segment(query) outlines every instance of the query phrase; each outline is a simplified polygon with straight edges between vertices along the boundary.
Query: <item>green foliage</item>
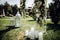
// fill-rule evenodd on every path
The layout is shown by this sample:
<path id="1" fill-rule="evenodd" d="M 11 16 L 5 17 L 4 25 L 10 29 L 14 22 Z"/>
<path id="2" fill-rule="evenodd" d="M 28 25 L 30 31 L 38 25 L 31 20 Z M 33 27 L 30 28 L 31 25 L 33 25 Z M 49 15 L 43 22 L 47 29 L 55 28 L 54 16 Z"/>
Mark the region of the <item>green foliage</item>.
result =
<path id="1" fill-rule="evenodd" d="M 17 5 L 13 5 L 15 6 L 12 6 L 12 10 L 14 17 L 16 13 L 17 13 L 18 9 Z"/>
<path id="2" fill-rule="evenodd" d="M 23 0 L 23 6 L 22 4 L 24 10 L 25 7 L 25 1 L 27 0 Z"/>
<path id="3" fill-rule="evenodd" d="M 49 6 L 49 10 L 52 21 L 53 22 L 56 24 L 59 22 L 60 18 L 60 1 L 58 0 L 53 0 L 54 3 L 51 3 Z"/>
<path id="4" fill-rule="evenodd" d="M 36 14 L 40 14 L 37 16 L 42 16 L 42 21 L 45 16 L 45 1 L 43 0 L 35 0 L 35 5 L 32 12 L 32 16 L 34 20 L 39 19 L 41 17 L 37 17 Z M 39 21 L 41 20 L 36 20 Z M 39 11 L 36 11 L 37 10 Z"/>
<path id="5" fill-rule="evenodd" d="M 11 10 L 12 9 L 10 5 L 10 3 L 9 5 L 6 1 L 5 3 L 6 8 L 7 6 L 7 10 Z"/>
<path id="6" fill-rule="evenodd" d="M 44 34 L 44 40 L 60 40 L 60 30 L 55 32 L 52 30 L 48 31 L 46 31 L 48 32 Z"/>
<path id="7" fill-rule="evenodd" d="M 4 11 L 6 16 L 9 16 L 12 12 L 12 8 L 10 4 L 7 3 L 9 2 L 5 2 L 4 7 Z"/>
<path id="8" fill-rule="evenodd" d="M 11 6 L 13 5 L 8 4 L 8 2 L 5 2 L 4 7 L 4 11 L 6 16 L 13 16 L 14 15 L 15 16 L 16 12 L 17 14 L 18 9 L 17 5 Z"/>
<path id="9" fill-rule="evenodd" d="M 4 7 L 1 3 L 0 6 L 0 15 L 2 15 L 3 11 L 3 7 Z"/>

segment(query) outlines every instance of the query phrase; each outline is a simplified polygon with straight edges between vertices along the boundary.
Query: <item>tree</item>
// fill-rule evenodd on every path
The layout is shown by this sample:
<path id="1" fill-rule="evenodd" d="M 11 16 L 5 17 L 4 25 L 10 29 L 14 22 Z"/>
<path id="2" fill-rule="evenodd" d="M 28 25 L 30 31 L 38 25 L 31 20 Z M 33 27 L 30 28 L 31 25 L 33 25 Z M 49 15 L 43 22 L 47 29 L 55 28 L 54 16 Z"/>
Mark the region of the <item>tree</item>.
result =
<path id="1" fill-rule="evenodd" d="M 20 0 L 21 8 L 20 9 L 23 13 L 23 14 L 24 19 L 26 14 L 25 11 L 25 1 L 27 0 Z"/>
<path id="2" fill-rule="evenodd" d="M 58 0 L 53 0 L 54 3 L 51 3 L 49 6 L 49 10 L 52 21 L 53 22 L 55 23 L 53 24 L 58 24 L 58 23 L 60 19 L 60 1 Z"/>
<path id="3" fill-rule="evenodd" d="M 35 8 L 34 6 L 33 11 L 35 14 L 33 15 L 36 15 L 36 10 L 38 10 L 39 14 L 42 15 L 42 18 L 46 17 L 45 16 L 45 11 L 46 7 L 45 9 L 46 4 L 45 6 L 46 1 L 45 3 L 46 0 L 35 0 Z"/>
<path id="4" fill-rule="evenodd" d="M 16 12 L 17 14 L 18 9 L 17 5 L 14 5 L 12 8 L 13 15 L 15 16 Z"/>
<path id="5" fill-rule="evenodd" d="M 4 7 L 1 3 L 0 6 L 0 15 L 4 14 L 3 13 L 3 7 Z"/>
<path id="6" fill-rule="evenodd" d="M 10 4 L 8 7 L 8 13 L 11 14 L 12 14 L 12 8 Z"/>
<path id="7" fill-rule="evenodd" d="M 6 2 L 5 1 L 4 8 L 4 9 L 6 16 L 9 16 L 9 13 L 11 13 L 11 8 L 10 4 L 9 4 Z"/>
<path id="8" fill-rule="evenodd" d="M 40 11 L 40 6 L 42 5 L 42 1 L 38 0 L 35 0 L 34 4 L 35 2 L 35 5 L 32 10 L 32 14 L 31 14 L 33 19 L 36 20 L 37 17 L 36 16 L 37 12 L 36 11 L 37 9 L 40 15 L 41 13 L 40 14 L 41 9 Z"/>

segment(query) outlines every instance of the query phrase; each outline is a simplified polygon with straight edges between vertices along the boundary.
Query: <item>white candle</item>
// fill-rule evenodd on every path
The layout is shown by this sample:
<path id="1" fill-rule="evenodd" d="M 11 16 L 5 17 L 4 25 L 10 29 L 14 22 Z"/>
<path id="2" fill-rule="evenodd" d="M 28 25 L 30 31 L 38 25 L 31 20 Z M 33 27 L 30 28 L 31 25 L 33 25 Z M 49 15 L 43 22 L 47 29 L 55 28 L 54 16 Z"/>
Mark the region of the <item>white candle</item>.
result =
<path id="1" fill-rule="evenodd" d="M 35 38 L 38 38 L 38 31 L 35 31 Z"/>
<path id="2" fill-rule="evenodd" d="M 28 37 L 31 38 L 31 32 L 29 32 Z"/>
<path id="3" fill-rule="evenodd" d="M 43 32 L 39 32 L 39 40 L 43 40 Z"/>
<path id="4" fill-rule="evenodd" d="M 15 27 L 20 27 L 20 20 L 21 14 L 20 16 L 19 12 L 17 12 L 16 16 L 15 20 L 16 18 L 16 22 Z"/>
<path id="5" fill-rule="evenodd" d="M 32 27 L 30 33 L 31 31 L 31 39 L 34 39 L 34 31 L 35 31 L 34 27 Z"/>
<path id="6" fill-rule="evenodd" d="M 27 29 L 25 32 L 25 36 L 28 36 L 29 32 Z"/>

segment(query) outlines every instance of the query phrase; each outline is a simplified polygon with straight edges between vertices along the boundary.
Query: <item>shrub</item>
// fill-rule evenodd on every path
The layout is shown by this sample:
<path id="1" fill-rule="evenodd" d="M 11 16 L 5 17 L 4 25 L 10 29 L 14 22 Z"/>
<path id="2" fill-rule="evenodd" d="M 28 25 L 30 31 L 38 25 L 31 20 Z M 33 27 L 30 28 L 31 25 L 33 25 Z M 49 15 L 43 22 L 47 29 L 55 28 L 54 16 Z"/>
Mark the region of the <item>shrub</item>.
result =
<path id="1" fill-rule="evenodd" d="M 55 31 L 55 32 L 51 30 L 52 31 L 46 31 L 48 32 L 44 34 L 44 40 L 60 40 L 60 31 Z"/>

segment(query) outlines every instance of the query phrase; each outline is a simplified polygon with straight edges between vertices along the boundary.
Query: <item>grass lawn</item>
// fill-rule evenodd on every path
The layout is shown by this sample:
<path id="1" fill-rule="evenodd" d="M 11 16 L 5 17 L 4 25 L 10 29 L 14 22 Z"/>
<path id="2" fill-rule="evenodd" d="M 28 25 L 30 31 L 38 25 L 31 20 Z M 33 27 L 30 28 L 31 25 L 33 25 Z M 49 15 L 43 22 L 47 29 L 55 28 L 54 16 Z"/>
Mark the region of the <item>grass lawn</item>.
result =
<path id="1" fill-rule="evenodd" d="M 18 36 L 21 36 L 22 35 L 24 36 L 24 32 L 25 30 L 30 30 L 31 29 L 31 27 L 35 27 L 35 29 L 40 31 L 42 30 L 42 27 L 40 27 L 40 25 L 37 24 L 36 21 L 33 20 L 30 16 L 29 18 L 23 18 L 22 16 L 20 22 L 21 27 L 20 28 L 14 28 L 13 27 L 10 29 L 10 26 L 11 24 L 10 23 L 11 23 L 11 19 L 13 19 L 14 17 L 5 17 L 5 18 L 0 18 L 0 32 L 1 34 L 0 34 L 1 36 L 0 36 L 0 39 L 1 39 L 1 37 L 3 37 L 2 40 L 18 40 L 19 38 L 22 38 Z M 12 22 L 13 25 L 15 23 L 15 21 L 14 22 Z M 20 32 L 22 32 L 20 33 Z M 2 32 L 2 33 L 1 32 Z M 21 34 L 22 33 L 22 34 Z M 3 35 L 3 36 L 2 36 Z"/>
<path id="2" fill-rule="evenodd" d="M 14 28 L 13 26 L 9 26 L 11 25 L 11 20 L 13 20 L 12 24 L 14 24 L 16 22 L 12 19 L 15 17 L 6 17 L 4 18 L 0 18 L 0 40 L 20 40 L 18 39 L 23 40 L 25 40 L 25 36 L 24 38 L 25 33 L 24 35 L 25 30 L 30 30 L 32 28 L 30 27 L 35 27 L 35 29 L 40 31 L 44 29 L 43 28 L 42 26 L 41 28 L 39 24 L 36 24 L 38 23 L 31 18 L 32 17 L 26 18 L 21 17 L 20 24 L 21 25 L 20 28 Z M 47 19 L 47 34 L 44 34 L 44 40 L 60 40 L 60 28 L 59 25 L 60 27 L 59 23 L 58 25 L 54 25 L 53 22 L 52 23 L 50 19 Z"/>

